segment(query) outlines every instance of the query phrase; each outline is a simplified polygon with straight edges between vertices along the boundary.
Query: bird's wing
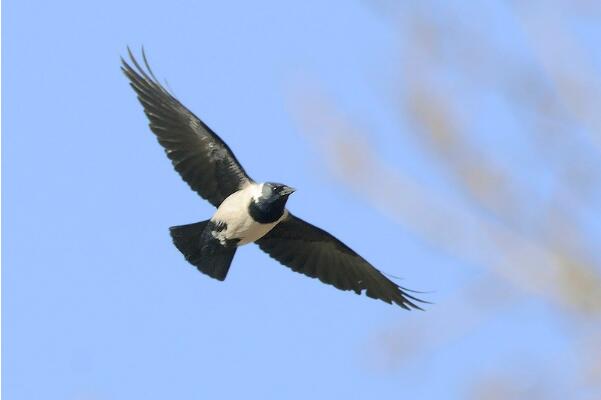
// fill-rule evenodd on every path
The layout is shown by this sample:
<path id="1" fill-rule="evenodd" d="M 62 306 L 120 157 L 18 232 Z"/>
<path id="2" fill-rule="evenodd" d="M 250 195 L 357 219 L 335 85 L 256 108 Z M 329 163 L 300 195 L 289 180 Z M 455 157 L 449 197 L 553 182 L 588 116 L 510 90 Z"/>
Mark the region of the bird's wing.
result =
<path id="1" fill-rule="evenodd" d="M 226 143 L 220 138 L 204 123 L 183 105 L 159 83 L 149 66 L 143 52 L 143 58 L 146 68 L 141 67 L 128 48 L 129 54 L 133 67 L 122 59 L 122 69 L 136 93 L 150 122 L 149 126 L 157 137 L 174 167 L 188 185 L 202 197 L 206 199 L 217 208 L 226 197 L 252 182 Z"/>
<path id="2" fill-rule="evenodd" d="M 406 309 L 416 308 L 421 309 L 415 302 L 425 302 L 406 293 L 403 289 L 387 278 L 379 271 L 346 245 L 327 232 L 308 223 L 296 217 L 289 213 L 287 217 L 262 238 L 256 241 L 260 248 L 281 263 L 295 271 L 299 272 L 342 290 L 351 290 L 360 295 L 364 289 L 367 296 L 385 301 L 390 304 L 394 303 Z"/>

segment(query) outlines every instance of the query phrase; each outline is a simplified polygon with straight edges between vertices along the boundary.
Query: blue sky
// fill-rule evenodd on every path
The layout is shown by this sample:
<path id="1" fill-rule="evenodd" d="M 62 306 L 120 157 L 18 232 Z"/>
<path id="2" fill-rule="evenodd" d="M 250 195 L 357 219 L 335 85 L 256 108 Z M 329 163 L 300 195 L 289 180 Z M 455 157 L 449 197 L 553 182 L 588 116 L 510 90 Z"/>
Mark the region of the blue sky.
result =
<path id="1" fill-rule="evenodd" d="M 370 299 L 338 291 L 283 268 L 252 245 L 238 251 L 226 282 L 208 279 L 186 263 L 169 239 L 167 227 L 207 219 L 214 210 L 189 190 L 173 170 L 150 131 L 142 111 L 119 68 L 119 57 L 144 45 L 156 75 L 166 79 L 174 93 L 228 143 L 253 179 L 285 182 L 299 189 L 288 205 L 295 213 L 334 233 L 383 270 L 403 278 L 404 286 L 431 292 L 424 297 L 441 304 L 477 272 L 467 267 L 456 273 L 459 261 L 436 252 L 325 175 L 318 154 L 300 130 L 290 97 L 308 81 L 318 81 L 350 112 L 363 113 L 382 128 L 381 141 L 395 134 L 394 127 L 378 120 L 384 113 L 373 99 L 374 67 L 394 69 L 395 31 L 375 10 L 361 2 L 191 1 L 161 2 L 124 1 L 83 2 L 4 1 L 2 25 L 3 237 L 2 250 L 3 394 L 7 399 L 250 398 L 273 399 L 338 398 L 461 398 L 462 383 L 473 368 L 491 369 L 516 357 L 502 355 L 562 349 L 561 334 L 549 334 L 540 322 L 549 317 L 535 305 L 498 317 L 463 341 L 440 350 L 434 358 L 400 368 L 382 369 L 372 362 L 372 343 L 380 332 L 393 332 L 398 322 L 428 318 L 428 313 L 404 311 Z M 499 347 L 484 361 L 481 355 L 493 336 Z"/>

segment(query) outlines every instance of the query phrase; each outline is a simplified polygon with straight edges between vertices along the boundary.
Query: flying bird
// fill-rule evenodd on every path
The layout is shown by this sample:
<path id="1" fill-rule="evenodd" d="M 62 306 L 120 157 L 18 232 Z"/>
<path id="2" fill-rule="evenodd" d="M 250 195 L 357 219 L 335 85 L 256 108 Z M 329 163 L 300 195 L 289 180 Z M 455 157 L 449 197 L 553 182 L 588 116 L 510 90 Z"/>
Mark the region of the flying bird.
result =
<path id="1" fill-rule="evenodd" d="M 352 290 L 359 295 L 364 291 L 367 296 L 408 309 L 421 309 L 416 303 L 423 301 L 407 293 L 408 290 L 397 285 L 345 244 L 327 232 L 297 217 L 286 209 L 286 203 L 295 189 L 287 185 L 273 182 L 257 182 L 250 178 L 225 142 L 160 84 L 150 67 L 143 50 L 143 68 L 128 48 L 131 65 L 122 58 L 122 70 L 129 80 L 149 120 L 149 125 L 176 170 L 190 188 L 217 208 L 213 216 L 207 220 L 191 224 L 171 227 L 170 232 L 174 244 L 187 260 L 203 273 L 220 281 L 225 279 L 238 247 L 253 242 L 271 257 L 293 270 L 345 291 Z"/>

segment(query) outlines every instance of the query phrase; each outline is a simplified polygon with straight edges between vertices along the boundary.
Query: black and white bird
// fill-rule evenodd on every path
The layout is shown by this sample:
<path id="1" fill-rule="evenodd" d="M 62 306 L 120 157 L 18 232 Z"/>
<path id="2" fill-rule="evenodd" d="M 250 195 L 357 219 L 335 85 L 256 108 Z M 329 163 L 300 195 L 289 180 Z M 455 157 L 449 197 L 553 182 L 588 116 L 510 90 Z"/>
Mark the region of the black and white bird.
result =
<path id="1" fill-rule="evenodd" d="M 225 142 L 159 83 L 142 52 L 145 69 L 140 65 L 128 49 L 132 66 L 122 59 L 122 68 L 143 107 L 150 122 L 150 128 L 164 148 L 175 169 L 192 189 L 218 209 L 211 219 L 187 225 L 170 227 L 170 232 L 175 245 L 188 261 L 205 274 L 221 281 L 225 279 L 238 246 L 254 242 L 265 252 L 287 267 L 342 290 L 351 290 L 360 295 L 364 291 L 369 297 L 396 304 L 406 309 L 420 308 L 416 303 L 421 301 L 390 280 L 350 248 L 327 232 L 293 215 L 285 206 L 294 189 L 284 184 L 269 182 L 259 183 L 249 177 Z"/>

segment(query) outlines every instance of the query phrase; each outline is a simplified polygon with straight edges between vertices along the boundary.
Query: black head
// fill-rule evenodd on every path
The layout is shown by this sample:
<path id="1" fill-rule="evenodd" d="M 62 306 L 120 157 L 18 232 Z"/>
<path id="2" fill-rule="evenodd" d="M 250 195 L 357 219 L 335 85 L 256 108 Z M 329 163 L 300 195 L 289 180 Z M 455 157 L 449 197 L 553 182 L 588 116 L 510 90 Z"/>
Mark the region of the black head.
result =
<path id="1" fill-rule="evenodd" d="M 283 184 L 270 182 L 267 182 L 263 184 L 260 198 L 267 199 L 276 200 L 282 198 L 286 198 L 295 191 L 295 189 Z"/>
<path id="2" fill-rule="evenodd" d="M 269 223 L 277 221 L 283 214 L 286 203 L 290 194 L 291 194 L 296 190 L 286 185 L 271 182 L 267 182 L 262 184 L 260 193 L 251 200 L 249 207 L 249 213 L 255 221 L 262 223 Z"/>

